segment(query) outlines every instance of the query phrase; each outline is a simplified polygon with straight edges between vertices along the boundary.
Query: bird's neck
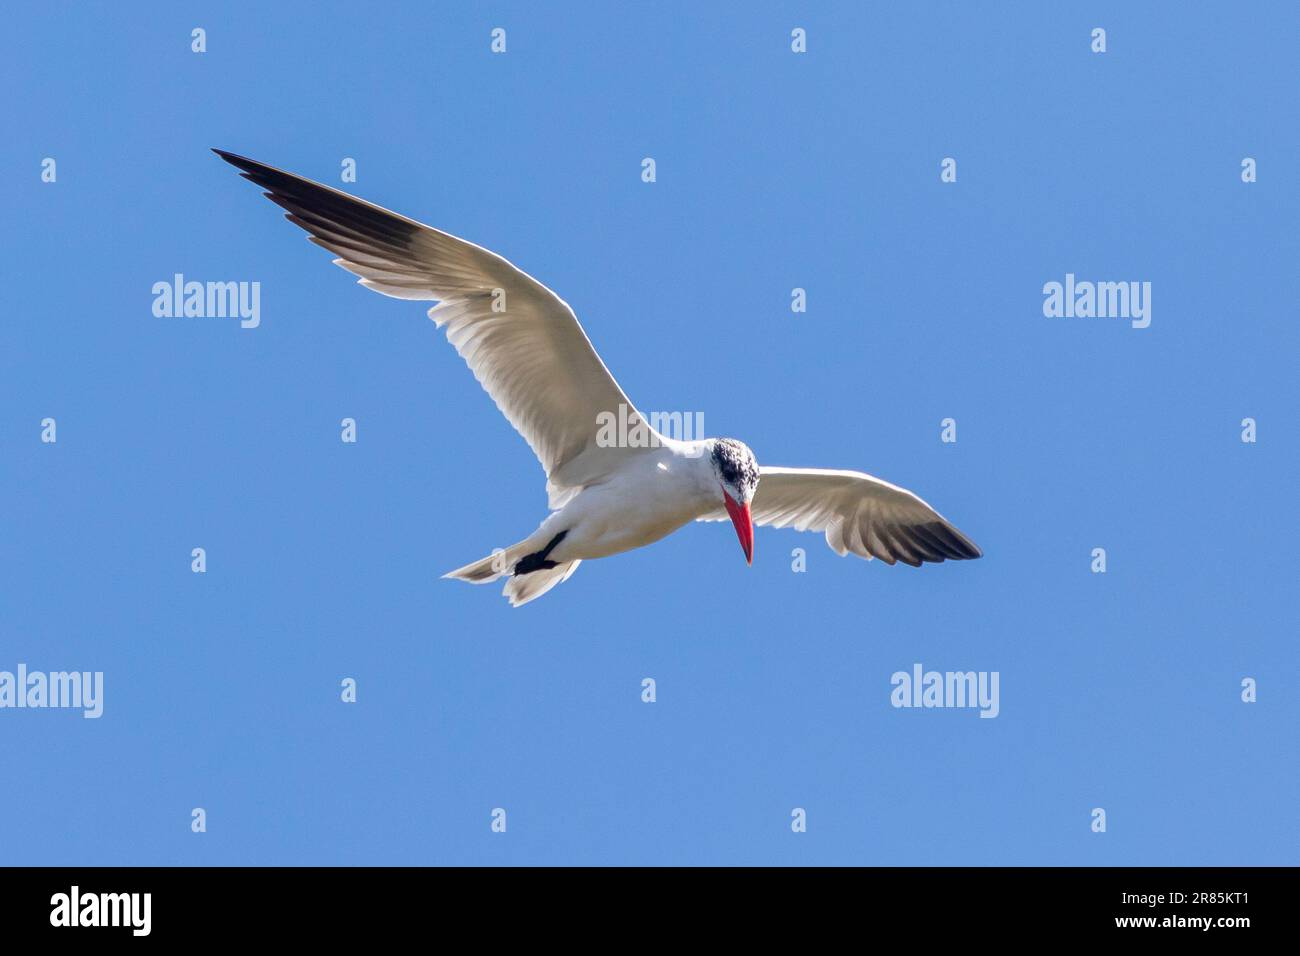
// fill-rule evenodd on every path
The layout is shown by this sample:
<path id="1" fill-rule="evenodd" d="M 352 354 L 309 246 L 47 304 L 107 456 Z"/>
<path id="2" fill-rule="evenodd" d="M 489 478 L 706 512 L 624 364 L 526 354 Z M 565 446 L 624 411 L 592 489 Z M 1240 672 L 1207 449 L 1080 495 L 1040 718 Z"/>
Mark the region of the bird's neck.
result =
<path id="1" fill-rule="evenodd" d="M 719 485 L 712 460 L 713 438 L 687 442 L 674 441 L 670 450 L 671 460 L 665 466 L 671 468 L 688 483 L 693 493 L 702 500 L 712 504 L 720 499 Z"/>

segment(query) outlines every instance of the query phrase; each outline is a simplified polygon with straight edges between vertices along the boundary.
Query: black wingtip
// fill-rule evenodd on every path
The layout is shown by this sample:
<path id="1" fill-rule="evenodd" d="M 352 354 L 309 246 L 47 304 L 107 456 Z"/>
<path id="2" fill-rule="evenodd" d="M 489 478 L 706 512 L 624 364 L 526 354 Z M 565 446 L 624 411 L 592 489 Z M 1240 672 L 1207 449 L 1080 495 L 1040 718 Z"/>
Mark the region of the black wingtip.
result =
<path id="1" fill-rule="evenodd" d="M 264 168 L 264 164 L 259 163 L 249 158 L 224 150 L 212 146 L 211 151 L 228 163 L 242 170 L 248 171 L 255 169 Z"/>
<path id="2" fill-rule="evenodd" d="M 955 552 L 948 556 L 961 560 L 970 560 L 982 558 L 984 553 L 976 544 L 955 528 L 948 527 L 944 529 L 950 536 L 949 542 Z"/>
<path id="3" fill-rule="evenodd" d="M 240 170 L 242 175 L 251 179 L 254 175 L 267 176 L 273 175 L 290 179 L 300 178 L 283 172 L 251 158 L 213 147 L 211 149 L 218 157 Z"/>

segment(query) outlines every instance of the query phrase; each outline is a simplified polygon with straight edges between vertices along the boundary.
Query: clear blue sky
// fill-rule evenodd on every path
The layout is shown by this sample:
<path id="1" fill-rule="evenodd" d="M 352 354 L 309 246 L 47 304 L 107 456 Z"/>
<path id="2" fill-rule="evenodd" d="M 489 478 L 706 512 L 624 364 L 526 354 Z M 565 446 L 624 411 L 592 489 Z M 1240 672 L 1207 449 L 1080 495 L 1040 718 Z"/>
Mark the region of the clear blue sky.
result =
<path id="1" fill-rule="evenodd" d="M 8 10 L 0 46 L 6 321 L 0 324 L 0 668 L 104 671 L 104 714 L 0 709 L 0 864 L 470 863 L 1297 864 L 1297 584 L 1298 110 L 1295 4 L 772 4 L 722 5 L 414 4 L 379 16 L 368 4 L 102 4 Z M 863 469 L 919 492 L 981 545 L 985 559 L 914 569 L 834 556 L 819 536 L 761 529 L 749 569 L 727 524 L 693 525 L 648 550 L 585 564 L 571 580 L 528 608 L 439 575 L 528 533 L 545 514 L 542 470 L 423 312 L 361 288 L 212 153 L 216 145 L 337 185 L 343 157 L 358 161 L 357 194 L 497 250 L 562 294 L 630 396 L 645 410 L 702 411 L 710 434 L 741 437 L 764 463 Z M 919 662 L 928 669 L 999 671 L 1001 715 L 890 707 L 890 676 Z M 261 282 L 261 324 L 153 317 L 151 285 L 186 278 Z M 1152 282 L 1152 323 L 1043 317 L 1043 283 L 1078 278 Z M 807 288 L 808 313 L 790 313 L 791 288 Z M 488 51 L 492 27 L 507 29 L 507 54 Z M 341 418 L 358 420 L 358 443 L 340 442 Z M 795 26 L 808 30 L 808 54 L 789 51 Z M 358 703 L 339 701 L 342 678 L 357 679 Z M 940 183 L 942 158 L 958 160 L 957 183 Z M 207 574 L 190 573 L 193 547 L 207 549 Z M 208 53 L 190 52 L 192 28 L 206 28 Z M 807 809 L 808 833 L 791 833 L 793 807 Z M 1091 808 L 1106 808 L 1107 833 L 1091 833 Z M 957 419 L 957 444 L 939 441 L 944 417 Z M 207 810 L 208 833 L 190 832 L 193 807 Z M 1241 182 L 1242 157 L 1257 159 L 1258 182 Z M 494 807 L 508 811 L 506 834 L 489 832 Z M 1258 442 L 1241 442 L 1242 418 L 1258 420 Z M 57 419 L 57 444 L 39 440 L 44 417 Z M 642 678 L 657 680 L 658 702 L 641 703 Z M 793 548 L 807 548 L 807 573 L 791 573 Z M 1244 677 L 1258 681 L 1258 703 L 1240 701 Z M 1095 547 L 1107 549 L 1108 573 L 1090 572 Z M 1107 53 L 1089 51 L 1096 26 L 1107 29 Z M 640 181 L 645 156 L 657 160 L 657 183 Z M 43 158 L 57 160 L 57 182 L 41 182 Z"/>

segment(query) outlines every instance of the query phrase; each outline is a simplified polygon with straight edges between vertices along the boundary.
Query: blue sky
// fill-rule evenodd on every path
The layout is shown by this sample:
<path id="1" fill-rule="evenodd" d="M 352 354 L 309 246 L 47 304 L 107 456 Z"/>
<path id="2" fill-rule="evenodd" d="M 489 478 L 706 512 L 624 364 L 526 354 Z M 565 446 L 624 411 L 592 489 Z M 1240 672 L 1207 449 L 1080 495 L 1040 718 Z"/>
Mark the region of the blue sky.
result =
<path id="1" fill-rule="evenodd" d="M 593 3 L 410 4 L 378 17 L 367 4 L 47 4 L 9 11 L 0 44 L 6 322 L 0 324 L 0 669 L 103 671 L 105 713 L 0 709 L 0 864 L 1293 864 L 1300 862 L 1296 586 L 1298 203 L 1294 4 L 1040 4 L 666 4 L 617 12 Z M 760 528 L 751 569 L 726 524 L 695 524 L 649 549 L 585 564 L 571 580 L 527 608 L 440 575 L 530 532 L 546 512 L 542 470 L 417 304 L 366 292 L 212 153 L 217 145 L 337 186 L 343 157 L 357 160 L 356 194 L 497 250 L 564 296 L 628 394 L 644 410 L 703 412 L 708 433 L 740 437 L 768 464 L 862 469 L 917 491 L 985 549 L 984 560 L 913 568 L 836 557 L 818 536 Z M 891 675 L 913 667 L 1000 673 L 1000 714 L 890 707 Z M 261 323 L 153 316 L 151 286 L 173 277 L 261 282 Z M 1152 322 L 1044 317 L 1042 287 L 1065 278 L 1152 283 Z M 790 52 L 792 28 L 807 29 L 808 53 Z M 489 52 L 492 28 L 507 30 L 507 53 Z M 339 441 L 344 416 L 358 421 L 357 443 Z M 807 313 L 790 312 L 792 288 L 807 289 Z M 207 549 L 207 573 L 190 572 L 192 548 Z M 192 28 L 207 30 L 207 53 L 190 52 Z M 357 680 L 357 703 L 340 702 L 342 678 Z M 1107 52 L 1090 52 L 1092 28 L 1107 29 Z M 939 181 L 944 157 L 957 159 L 957 182 Z M 1241 182 L 1242 158 L 1257 160 L 1258 182 Z M 206 809 L 207 833 L 190 832 L 194 807 Z M 642 678 L 657 680 L 657 702 L 641 702 Z M 57 443 L 40 441 L 45 417 L 57 419 Z M 793 548 L 807 549 L 807 572 L 791 572 Z M 1095 547 L 1107 549 L 1107 573 L 1090 571 Z M 495 807 L 507 810 L 507 833 L 490 832 Z M 807 810 L 807 833 L 791 832 L 794 807 Z M 939 441 L 946 417 L 957 420 L 957 443 Z"/>

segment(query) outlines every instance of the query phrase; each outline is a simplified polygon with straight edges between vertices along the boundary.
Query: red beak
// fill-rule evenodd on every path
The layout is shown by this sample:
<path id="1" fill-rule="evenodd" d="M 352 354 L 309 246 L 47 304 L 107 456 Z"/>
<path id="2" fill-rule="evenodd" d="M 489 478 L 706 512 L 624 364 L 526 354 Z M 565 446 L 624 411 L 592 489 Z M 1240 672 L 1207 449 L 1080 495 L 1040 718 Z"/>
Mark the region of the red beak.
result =
<path id="1" fill-rule="evenodd" d="M 723 488 L 724 498 L 726 508 L 736 529 L 737 535 L 748 564 L 752 566 L 752 560 L 754 544 L 753 529 L 750 507 L 748 503 L 740 505 Z"/>

